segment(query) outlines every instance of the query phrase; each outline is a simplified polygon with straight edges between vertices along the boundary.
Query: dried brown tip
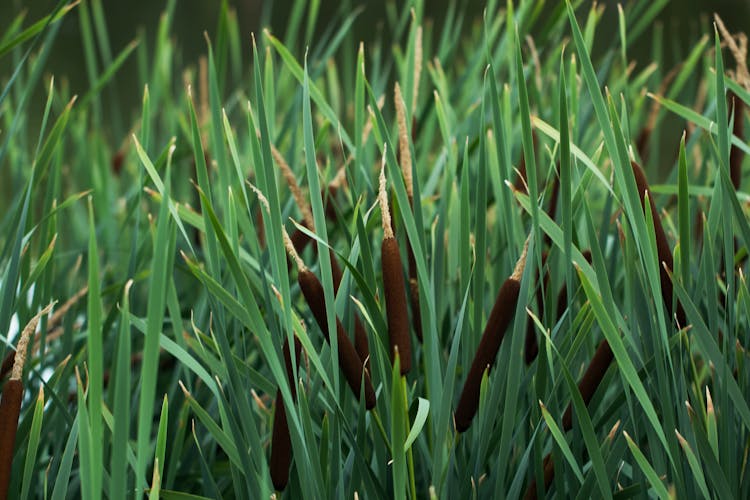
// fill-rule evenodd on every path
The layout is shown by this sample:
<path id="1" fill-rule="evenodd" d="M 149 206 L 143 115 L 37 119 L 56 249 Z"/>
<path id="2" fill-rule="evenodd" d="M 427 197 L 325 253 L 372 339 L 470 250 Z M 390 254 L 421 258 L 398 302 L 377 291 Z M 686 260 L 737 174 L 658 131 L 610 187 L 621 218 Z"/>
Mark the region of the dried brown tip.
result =
<path id="1" fill-rule="evenodd" d="M 554 464 L 550 453 L 543 459 L 544 483 L 545 490 L 548 490 L 554 478 Z M 532 500 L 538 498 L 536 479 L 532 479 L 524 495 L 524 500 Z"/>
<path id="2" fill-rule="evenodd" d="M 423 48 L 422 43 L 423 31 L 422 26 L 418 26 L 417 28 L 415 40 L 415 61 L 414 72 L 413 95 L 413 99 L 411 108 L 412 116 L 415 113 L 418 100 L 420 80 L 423 62 Z"/>
<path id="3" fill-rule="evenodd" d="M 368 410 L 373 408 L 376 403 L 375 393 L 369 375 L 365 370 L 362 362 L 338 318 L 336 318 L 336 326 L 338 349 L 338 356 L 339 366 L 348 384 L 355 395 L 359 396 L 363 373 L 365 377 L 364 385 L 365 389 L 365 405 Z M 330 342 L 323 287 L 317 277 L 310 271 L 306 269 L 298 272 L 298 282 L 308 305 L 318 325 L 327 341 Z"/>
<path id="4" fill-rule="evenodd" d="M 589 403 L 614 358 L 610 346 L 606 340 L 602 340 L 599 345 L 587 369 L 578 385 L 578 389 L 580 393 L 585 405 Z M 564 431 L 572 429 L 572 404 L 569 404 L 563 416 L 562 422 Z"/>
<path id="5" fill-rule="evenodd" d="M 393 361 L 397 351 L 400 358 L 400 370 L 402 375 L 408 374 L 411 367 L 411 351 L 407 305 L 405 286 L 398 244 L 393 236 L 383 239 L 381 250 L 381 260 L 390 346 L 391 357 Z"/>
<path id="6" fill-rule="evenodd" d="M 464 432 L 469 428 L 478 408 L 481 381 L 485 368 L 491 368 L 498 352 L 507 329 L 514 317 L 520 291 L 520 280 L 525 264 L 529 239 L 527 238 L 524 248 L 513 273 L 501 286 L 490 314 L 462 391 L 455 414 L 456 427 L 458 432 Z"/>
<path id="7" fill-rule="evenodd" d="M 54 300 L 34 316 L 24 328 L 20 335 L 16 350 L 13 367 L 11 371 L 10 380 L 20 380 L 22 377 L 23 369 L 26 359 L 29 341 L 34 333 L 41 318 L 48 313 L 56 303 Z"/>
<path id="8" fill-rule="evenodd" d="M 648 183 L 643 169 L 635 162 L 630 161 L 638 189 L 638 193 L 641 200 L 642 207 L 645 213 L 646 199 L 648 200 L 653 218 L 654 229 L 657 246 L 657 253 L 660 265 L 659 267 L 662 296 L 664 303 L 671 315 L 676 315 L 678 324 L 683 326 L 687 325 L 685 314 L 681 305 L 678 300 L 674 308 L 672 304 L 673 292 L 673 285 L 669 273 L 674 268 L 672 253 L 669 244 L 653 199 L 649 191 Z M 661 263 L 665 265 L 669 271 L 662 266 Z"/>
<path id="9" fill-rule="evenodd" d="M 305 226 L 309 229 L 314 231 L 314 223 L 312 213 L 309 204 L 305 198 L 294 174 L 283 156 L 274 145 L 271 145 L 272 156 L 279 167 L 286 182 L 290 189 L 302 216 Z"/>
<path id="10" fill-rule="evenodd" d="M 270 205 L 268 200 L 260 189 L 249 181 L 246 181 L 248 185 L 258 198 L 261 205 L 266 212 L 270 213 Z"/>
<path id="11" fill-rule="evenodd" d="M 390 211 L 388 203 L 387 194 L 385 170 L 387 146 L 384 145 L 383 155 L 379 180 L 379 193 L 378 198 L 381 209 L 382 225 L 384 233 L 384 239 L 389 238 L 393 238 L 394 236 Z"/>
<path id="12" fill-rule="evenodd" d="M 285 248 L 289 256 L 295 263 L 299 272 L 307 269 L 307 268 L 298 253 L 295 247 L 294 243 L 287 233 L 286 228 L 282 226 L 282 235 L 284 243 Z"/>
<path id="13" fill-rule="evenodd" d="M 524 244 L 521 255 L 517 261 L 515 266 L 513 272 L 509 278 L 514 280 L 520 282 L 525 266 L 527 257 L 528 247 L 531 236 L 530 233 Z"/>
<path id="14" fill-rule="evenodd" d="M 400 164 L 403 175 L 410 204 L 413 204 L 413 194 L 412 159 L 409 144 L 409 135 L 406 122 L 406 112 L 402 94 L 397 81 L 394 88 L 394 96 L 399 134 L 399 152 Z"/>

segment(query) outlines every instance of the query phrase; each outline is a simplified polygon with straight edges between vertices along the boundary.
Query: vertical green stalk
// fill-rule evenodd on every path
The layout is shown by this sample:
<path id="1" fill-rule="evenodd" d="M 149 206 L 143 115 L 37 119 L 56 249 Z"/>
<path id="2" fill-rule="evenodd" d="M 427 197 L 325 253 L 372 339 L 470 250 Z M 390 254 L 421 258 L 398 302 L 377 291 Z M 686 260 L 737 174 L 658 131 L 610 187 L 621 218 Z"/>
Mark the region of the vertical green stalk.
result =
<path id="1" fill-rule="evenodd" d="M 167 276 L 172 272 L 168 268 L 169 256 L 174 250 L 171 246 L 175 239 L 170 236 L 174 231 L 168 207 L 170 176 L 168 165 L 165 180 L 165 194 L 160 204 L 154 241 L 154 249 L 148 286 L 149 293 L 147 306 L 146 331 L 140 377 L 141 386 L 138 413 L 136 459 L 136 479 L 135 498 L 141 498 L 147 481 L 146 469 L 153 455 L 150 451 L 156 388 L 158 373 L 159 339 L 162 329 L 166 296 Z"/>
<path id="2" fill-rule="evenodd" d="M 88 305 L 87 309 L 88 321 L 87 350 L 88 357 L 89 379 L 88 395 L 90 432 L 92 441 L 97 444 L 92 447 L 92 461 L 91 480 L 92 494 L 99 495 L 102 491 L 102 449 L 103 435 L 102 416 L 103 372 L 103 337 L 101 316 L 102 312 L 101 293 L 100 286 L 101 280 L 94 217 L 93 200 L 89 196 L 88 201 L 89 225 L 88 264 Z"/>

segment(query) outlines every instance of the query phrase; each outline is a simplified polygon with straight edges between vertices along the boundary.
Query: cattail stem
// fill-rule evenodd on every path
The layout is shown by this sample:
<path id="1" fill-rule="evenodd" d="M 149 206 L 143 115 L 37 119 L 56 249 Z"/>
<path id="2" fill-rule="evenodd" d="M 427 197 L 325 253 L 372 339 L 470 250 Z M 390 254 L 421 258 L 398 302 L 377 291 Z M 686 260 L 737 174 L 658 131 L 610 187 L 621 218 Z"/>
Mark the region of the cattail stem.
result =
<path id="1" fill-rule="evenodd" d="M 676 315 L 677 323 L 683 328 L 687 323 L 684 311 L 678 300 L 675 307 L 673 307 L 673 285 L 669 274 L 673 268 L 673 257 L 662 224 L 651 195 L 644 171 L 637 163 L 631 162 L 632 169 L 634 174 L 642 206 L 645 212 L 646 202 L 647 198 L 648 200 L 653 218 L 654 229 L 656 240 L 657 248 L 662 296 L 664 302 L 671 315 Z M 666 265 L 666 270 L 662 264 Z"/>
<path id="2" fill-rule="evenodd" d="M 513 319 L 520 292 L 520 280 L 525 266 L 528 246 L 528 240 L 511 276 L 504 282 L 499 291 L 489 317 L 462 391 L 455 414 L 456 429 L 460 432 L 467 431 L 477 411 L 479 402 L 481 380 L 484 370 L 492 367 L 507 329 Z"/>
<path id="3" fill-rule="evenodd" d="M 606 340 L 602 340 L 599 345 L 593 358 L 578 385 L 578 389 L 585 404 L 588 405 L 596 390 L 614 358 L 609 344 Z M 572 404 L 569 404 L 563 416 L 562 422 L 564 431 L 572 429 Z"/>

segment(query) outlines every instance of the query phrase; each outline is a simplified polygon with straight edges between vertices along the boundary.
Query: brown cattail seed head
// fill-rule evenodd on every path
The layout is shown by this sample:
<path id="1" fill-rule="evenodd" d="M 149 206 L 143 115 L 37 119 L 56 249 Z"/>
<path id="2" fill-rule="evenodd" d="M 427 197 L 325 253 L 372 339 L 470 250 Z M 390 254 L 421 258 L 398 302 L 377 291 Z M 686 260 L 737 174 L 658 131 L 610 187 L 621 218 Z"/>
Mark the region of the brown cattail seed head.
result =
<path id="1" fill-rule="evenodd" d="M 499 291 L 489 317 L 462 391 L 455 415 L 456 428 L 460 432 L 467 431 L 477 411 L 479 402 L 481 380 L 485 369 L 493 365 L 506 331 L 514 316 L 520 292 L 520 281 L 526 261 L 529 240 L 528 237 L 521 255 L 511 276 L 504 282 Z"/>
<path id="2" fill-rule="evenodd" d="M 409 334 L 409 327 L 406 292 L 398 244 L 393 236 L 383 240 L 381 250 L 381 259 L 384 289 L 391 355 L 394 360 L 397 348 L 400 359 L 400 370 L 402 375 L 408 373 L 411 367 L 411 348 Z"/>
<path id="3" fill-rule="evenodd" d="M 363 373 L 365 377 L 365 405 L 368 410 L 374 408 L 376 401 L 375 393 L 368 373 L 365 372 L 363 364 L 349 338 L 346 334 L 340 321 L 336 317 L 336 328 L 338 348 L 338 356 L 339 366 L 345 377 L 349 386 L 355 395 L 359 396 Z M 306 269 L 298 272 L 298 282 L 308 305 L 318 325 L 326 339 L 330 344 L 328 322 L 326 312 L 323 287 L 317 277 L 310 271 Z"/>
<path id="4" fill-rule="evenodd" d="M 588 405 L 606 372 L 613 360 L 613 354 L 607 341 L 603 340 L 599 345 L 595 354 L 591 361 L 578 386 L 579 391 L 585 404 Z M 563 429 L 568 430 L 572 428 L 572 405 L 569 404 L 563 417 Z"/>

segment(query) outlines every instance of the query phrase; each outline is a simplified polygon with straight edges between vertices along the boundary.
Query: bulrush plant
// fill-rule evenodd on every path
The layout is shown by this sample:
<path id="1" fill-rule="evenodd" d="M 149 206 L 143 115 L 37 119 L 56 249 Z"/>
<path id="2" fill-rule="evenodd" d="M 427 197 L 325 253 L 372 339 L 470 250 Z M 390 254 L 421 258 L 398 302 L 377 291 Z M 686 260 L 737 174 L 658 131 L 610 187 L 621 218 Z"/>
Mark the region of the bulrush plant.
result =
<path id="1" fill-rule="evenodd" d="M 399 246 L 394 234 L 388 201 L 385 172 L 385 161 L 386 155 L 384 150 L 383 161 L 379 178 L 379 193 L 378 198 L 381 210 L 383 237 L 381 247 L 381 261 L 383 288 L 388 328 L 389 348 L 391 359 L 395 360 L 398 356 L 401 375 L 405 375 L 411 370 L 412 356 L 411 343 L 409 332 L 408 312 L 404 278 Z"/>
<path id="2" fill-rule="evenodd" d="M 271 151 L 275 161 L 279 167 L 291 191 L 303 218 L 304 225 L 309 231 L 314 231 L 315 227 L 311 209 L 300 188 L 295 176 L 282 154 L 272 145 Z M 359 356 L 365 363 L 369 363 L 369 342 L 367 332 L 358 315 L 354 312 L 355 348 Z M 333 250 L 329 248 L 329 254 L 334 290 L 335 295 L 338 291 L 343 277 L 343 273 Z M 297 253 L 302 253 L 304 249 L 312 239 L 300 229 L 296 229 L 290 237 L 292 245 Z M 331 183 L 329 188 L 337 189 L 343 181 L 343 167 Z"/>
<path id="3" fill-rule="evenodd" d="M 499 290 L 489 316 L 478 347 L 463 387 L 454 417 L 457 432 L 465 432 L 469 428 L 479 406 L 481 380 L 485 371 L 493 366 L 507 329 L 513 320 L 519 296 L 521 280 L 526 264 L 529 239 L 527 239 L 520 256 L 511 275 L 504 281 Z"/>
<path id="4" fill-rule="evenodd" d="M 413 171 L 412 158 L 409 141 L 410 136 L 407 129 L 406 108 L 399 84 L 396 82 L 394 88 L 394 97 L 398 127 L 399 147 L 399 161 L 403 175 L 407 195 L 409 203 L 409 210 L 413 211 L 414 204 L 413 181 Z M 423 337 L 419 297 L 419 285 L 417 279 L 416 261 L 411 243 L 407 240 L 407 254 L 410 300 L 414 329 L 418 340 L 422 343 Z M 415 74 L 414 101 L 416 103 L 419 71 Z M 421 46 L 421 33 L 418 37 L 420 48 Z M 420 27 L 418 34 L 422 32 Z"/>
<path id="5" fill-rule="evenodd" d="M 14 456 L 14 449 L 19 417 L 24 396 L 23 372 L 30 340 L 35 332 L 40 319 L 50 311 L 54 305 L 54 301 L 36 314 L 24 328 L 20 334 L 9 379 L 3 384 L 2 395 L 0 399 L 0 498 L 8 498 L 12 464 Z"/>
<path id="6" fill-rule="evenodd" d="M 543 10 L 540 2 L 488 0 L 484 11 L 471 11 L 471 2 L 448 2 L 442 10 L 423 0 L 400 2 L 260 2 L 253 16 L 240 16 L 230 0 L 208 3 L 199 19 L 216 19 L 197 54 L 174 35 L 193 30 L 178 24 L 181 2 L 167 0 L 162 17 L 145 20 L 148 38 L 120 45 L 103 0 L 62 0 L 48 16 L 32 19 L 13 1 L 0 34 L 0 129 L 0 498 L 239 498 L 352 498 L 412 500 L 423 498 L 750 498 L 750 363 L 749 210 L 746 180 L 750 94 L 746 36 L 697 11 L 692 30 L 663 29 L 664 1 L 590 2 L 567 0 Z M 84 50 L 61 53 L 55 37 L 77 33 Z M 55 297 L 72 297 L 32 326 L 22 326 Z M 68 94 L 81 86 L 67 68 L 79 68 L 87 81 L 78 100 Z M 747 26 L 737 6 L 732 25 Z M 269 198 L 254 197 L 252 182 Z"/>
<path id="7" fill-rule="evenodd" d="M 368 410 L 374 408 L 376 404 L 376 396 L 371 382 L 369 373 L 365 370 L 364 365 L 337 316 L 335 321 L 338 349 L 338 361 L 339 367 L 353 393 L 359 397 L 364 375 L 364 393 L 365 405 Z M 326 311 L 325 296 L 322 284 L 315 274 L 307 268 L 293 247 L 289 237 L 284 229 L 284 239 L 289 253 L 297 265 L 298 283 L 306 302 L 326 340 L 330 343 L 328 321 Z"/>

